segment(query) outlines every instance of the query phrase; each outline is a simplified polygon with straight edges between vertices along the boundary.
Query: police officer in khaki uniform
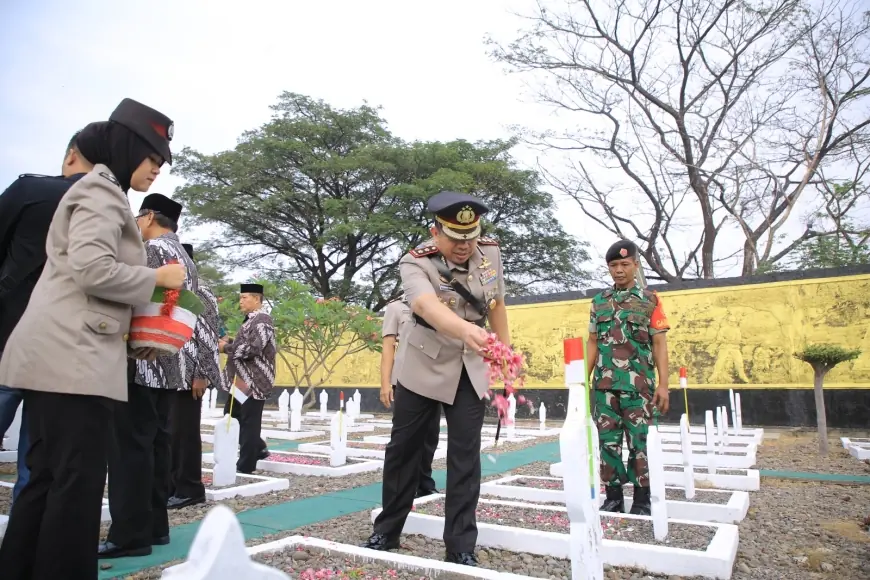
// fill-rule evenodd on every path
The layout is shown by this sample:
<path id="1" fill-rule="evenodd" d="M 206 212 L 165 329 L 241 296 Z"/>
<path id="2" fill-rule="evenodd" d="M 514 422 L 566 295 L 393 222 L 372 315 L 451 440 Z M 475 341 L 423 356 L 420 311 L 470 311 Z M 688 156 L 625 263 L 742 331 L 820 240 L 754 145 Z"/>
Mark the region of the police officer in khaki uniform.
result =
<path id="1" fill-rule="evenodd" d="M 402 334 L 405 323 L 411 318 L 410 308 L 402 297 L 387 304 L 382 323 L 382 331 L 381 384 L 380 399 L 386 408 L 391 408 L 394 397 L 395 383 L 395 362 L 396 348 Z M 432 465 L 440 437 L 440 418 L 441 414 L 440 409 L 433 415 L 424 442 L 424 451 L 421 458 L 420 468 L 421 472 L 417 490 L 416 497 L 422 497 L 438 493 L 432 474 Z"/>
<path id="2" fill-rule="evenodd" d="M 444 538 L 447 561 L 472 566 L 478 564 L 474 553 L 477 537 L 475 515 L 479 496 L 481 468 L 480 459 L 481 432 L 486 404 L 484 396 L 489 388 L 488 368 L 481 354 L 486 349 L 488 332 L 483 328 L 487 320 L 501 342 L 511 344 L 504 300 L 504 283 L 501 252 L 494 241 L 480 238 L 480 217 L 489 210 L 478 198 L 455 192 L 441 192 L 429 200 L 428 210 L 435 215 L 434 236 L 430 243 L 412 250 L 399 263 L 405 297 L 413 312 L 412 317 L 404 326 L 395 364 L 396 385 L 391 440 L 386 449 L 383 477 L 383 510 L 374 522 L 374 532 L 363 546 L 374 549 L 387 550 L 398 548 L 400 534 L 412 506 L 420 472 L 419 467 L 427 430 L 441 402 L 448 424 L 447 478 Z"/>

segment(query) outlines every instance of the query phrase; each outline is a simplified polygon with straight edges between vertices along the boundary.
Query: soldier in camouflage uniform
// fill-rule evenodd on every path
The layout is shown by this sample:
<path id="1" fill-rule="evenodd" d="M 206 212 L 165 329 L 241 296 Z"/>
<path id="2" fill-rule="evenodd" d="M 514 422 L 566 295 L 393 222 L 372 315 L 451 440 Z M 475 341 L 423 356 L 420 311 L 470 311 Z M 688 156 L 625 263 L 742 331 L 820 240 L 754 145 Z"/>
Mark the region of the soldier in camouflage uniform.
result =
<path id="1" fill-rule="evenodd" d="M 601 477 L 606 489 L 606 499 L 601 509 L 610 512 L 624 512 L 623 485 L 630 480 L 634 487 L 632 514 L 650 516 L 650 494 L 646 444 L 649 423 L 655 406 L 663 414 L 669 410 L 668 367 L 666 333 L 669 328 L 659 296 L 637 284 L 638 250 L 634 243 L 623 240 L 610 247 L 605 256 L 614 286 L 596 295 L 592 300 L 590 317 L 587 372 L 594 372 L 592 382 L 594 391 L 593 414 L 598 428 L 601 453 Z M 623 434 L 627 439 L 629 454 L 627 470 L 622 460 Z M 654 388 L 657 370 L 658 386 Z"/>

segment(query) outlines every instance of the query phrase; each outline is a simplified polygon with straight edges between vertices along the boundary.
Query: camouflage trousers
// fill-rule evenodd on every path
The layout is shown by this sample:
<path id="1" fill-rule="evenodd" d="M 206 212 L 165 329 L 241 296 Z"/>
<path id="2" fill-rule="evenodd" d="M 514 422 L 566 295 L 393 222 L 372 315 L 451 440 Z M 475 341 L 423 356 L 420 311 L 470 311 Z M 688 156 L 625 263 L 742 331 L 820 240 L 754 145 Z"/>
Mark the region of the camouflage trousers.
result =
<path id="1" fill-rule="evenodd" d="M 601 457 L 600 472 L 602 482 L 607 486 L 618 487 L 629 481 L 636 487 L 649 487 L 649 473 L 646 446 L 649 425 L 654 413 L 651 395 L 642 395 L 636 392 L 608 390 L 594 390 L 594 416 L 598 431 Z M 627 470 L 622 460 L 623 435 L 627 441 L 629 453 Z"/>

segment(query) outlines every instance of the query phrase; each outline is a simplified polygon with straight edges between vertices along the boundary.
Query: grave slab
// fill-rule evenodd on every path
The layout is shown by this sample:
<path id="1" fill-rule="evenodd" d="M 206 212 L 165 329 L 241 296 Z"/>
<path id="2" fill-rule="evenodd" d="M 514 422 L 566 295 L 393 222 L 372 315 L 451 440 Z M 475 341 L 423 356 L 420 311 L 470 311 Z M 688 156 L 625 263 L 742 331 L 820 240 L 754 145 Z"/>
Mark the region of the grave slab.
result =
<path id="1" fill-rule="evenodd" d="M 859 460 L 864 461 L 870 459 L 870 442 L 864 443 L 851 441 L 847 449 L 850 455 Z"/>
<path id="2" fill-rule="evenodd" d="M 236 497 L 251 497 L 277 491 L 289 489 L 289 480 L 285 478 L 275 478 L 251 474 L 247 474 L 237 473 L 237 484 L 232 486 L 216 489 L 210 485 L 206 485 L 206 499 L 210 501 L 219 501 Z M 203 474 L 213 474 L 213 470 L 204 468 L 202 470 Z"/>
<path id="3" fill-rule="evenodd" d="M 748 439 L 754 440 L 756 443 L 761 444 L 764 438 L 764 428 L 744 428 L 739 430 L 729 427 L 725 433 L 728 440 L 734 439 L 738 442 Z M 660 433 L 667 434 L 679 434 L 680 430 L 679 425 L 667 424 L 659 424 L 658 426 Z M 690 428 L 690 435 L 705 435 L 705 427 L 693 425 Z"/>
<path id="4" fill-rule="evenodd" d="M 370 442 L 362 441 L 363 442 L 348 440 L 346 443 L 346 453 L 348 457 L 369 458 L 383 460 L 385 455 L 385 450 L 382 448 L 375 448 L 367 446 L 366 443 L 370 445 L 385 445 L 385 443 Z M 331 450 L 330 441 L 319 441 L 299 444 L 298 448 L 299 452 L 328 454 Z M 436 460 L 445 458 L 447 453 L 446 443 L 438 445 L 433 458 Z"/>
<path id="5" fill-rule="evenodd" d="M 750 503 L 748 493 L 744 491 L 700 490 L 696 494 L 715 494 L 717 502 L 709 502 L 685 500 L 685 489 L 678 487 L 667 487 L 666 492 L 670 496 L 678 496 L 682 499 L 667 499 L 667 515 L 672 518 L 702 522 L 738 523 L 746 517 Z M 487 482 L 481 484 L 481 494 L 491 495 L 502 498 L 534 503 L 565 503 L 562 478 L 514 475 Z M 625 499 L 625 512 L 631 510 L 632 498 L 627 495 Z M 521 485 L 528 481 L 532 485 Z M 600 503 L 605 502 L 602 496 Z"/>
<path id="6" fill-rule="evenodd" d="M 644 544 L 604 538 L 601 545 L 601 555 L 605 564 L 613 566 L 640 568 L 656 574 L 686 576 L 698 576 L 720 580 L 730 580 L 738 546 L 738 527 L 732 524 L 700 523 L 686 520 L 668 519 L 669 525 L 693 526 L 701 528 L 712 528 L 713 534 L 712 539 L 704 550 L 694 550 L 651 544 Z M 570 558 L 569 534 L 557 532 L 495 524 L 478 521 L 478 546 L 489 547 L 558 558 Z M 443 536 L 444 518 L 411 511 L 402 530 L 406 534 L 420 534 L 437 540 Z M 542 513 L 566 514 L 566 507 L 493 500 L 479 500 L 481 505 L 501 505 L 525 508 Z M 609 514 L 601 512 L 602 525 L 609 520 L 638 521 L 651 521 L 651 517 L 626 514 Z M 416 499 L 415 506 L 445 499 L 443 493 Z M 373 522 L 382 509 L 378 508 L 372 511 L 371 517 Z"/>
<path id="7" fill-rule="evenodd" d="M 349 458 L 345 465 L 334 467 L 329 466 L 330 456 L 323 454 L 303 453 L 279 451 L 270 451 L 270 458 L 258 461 L 257 470 L 276 473 L 330 477 L 342 477 L 348 475 L 376 471 L 383 468 L 383 461 L 357 458 Z M 212 453 L 203 453 L 203 464 L 214 464 L 214 457 Z"/>
<path id="8" fill-rule="evenodd" d="M 727 469 L 749 469 L 755 466 L 757 462 L 757 455 L 755 452 L 747 453 L 742 453 L 734 451 L 727 451 L 723 454 L 718 452 L 715 454 L 714 465 L 716 468 Z M 662 450 L 662 456 L 664 465 L 683 465 L 683 454 L 677 445 L 674 450 Z M 710 454 L 699 449 L 692 452 L 692 462 L 695 467 L 710 467 Z M 629 454 L 627 447 L 624 447 L 622 457 L 624 462 L 628 460 Z"/>
<path id="9" fill-rule="evenodd" d="M 758 491 L 760 487 L 760 471 L 755 469 L 717 469 L 716 473 L 712 474 L 705 472 L 694 471 L 694 478 L 697 489 L 705 489 L 707 483 L 715 489 L 738 491 Z M 672 487 L 683 487 L 685 479 L 683 467 L 676 465 L 666 465 L 664 469 L 664 484 Z M 550 475 L 554 477 L 563 477 L 561 462 L 550 465 Z"/>

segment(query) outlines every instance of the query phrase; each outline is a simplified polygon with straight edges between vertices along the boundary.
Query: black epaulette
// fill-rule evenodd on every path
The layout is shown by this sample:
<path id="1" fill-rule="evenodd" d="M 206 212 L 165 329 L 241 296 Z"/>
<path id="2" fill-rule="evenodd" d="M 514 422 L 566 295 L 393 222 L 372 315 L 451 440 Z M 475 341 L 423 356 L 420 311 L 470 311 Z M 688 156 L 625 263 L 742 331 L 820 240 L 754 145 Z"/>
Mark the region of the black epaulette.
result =
<path id="1" fill-rule="evenodd" d="M 57 176 L 53 176 L 38 174 L 21 174 L 20 176 L 19 174 L 19 179 L 28 178 L 57 178 Z"/>
<path id="2" fill-rule="evenodd" d="M 116 186 L 120 188 L 120 184 L 114 176 L 109 173 L 105 172 L 100 172 L 99 175 L 100 176 L 114 184 Z"/>
<path id="3" fill-rule="evenodd" d="M 438 248 L 433 245 L 428 246 L 423 246 L 415 248 L 409 251 L 410 255 L 416 258 L 420 258 L 430 256 L 435 254 L 438 252 Z"/>
<path id="4" fill-rule="evenodd" d="M 477 240 L 479 245 L 490 246 L 498 246 L 498 242 L 491 238 L 481 237 Z"/>

